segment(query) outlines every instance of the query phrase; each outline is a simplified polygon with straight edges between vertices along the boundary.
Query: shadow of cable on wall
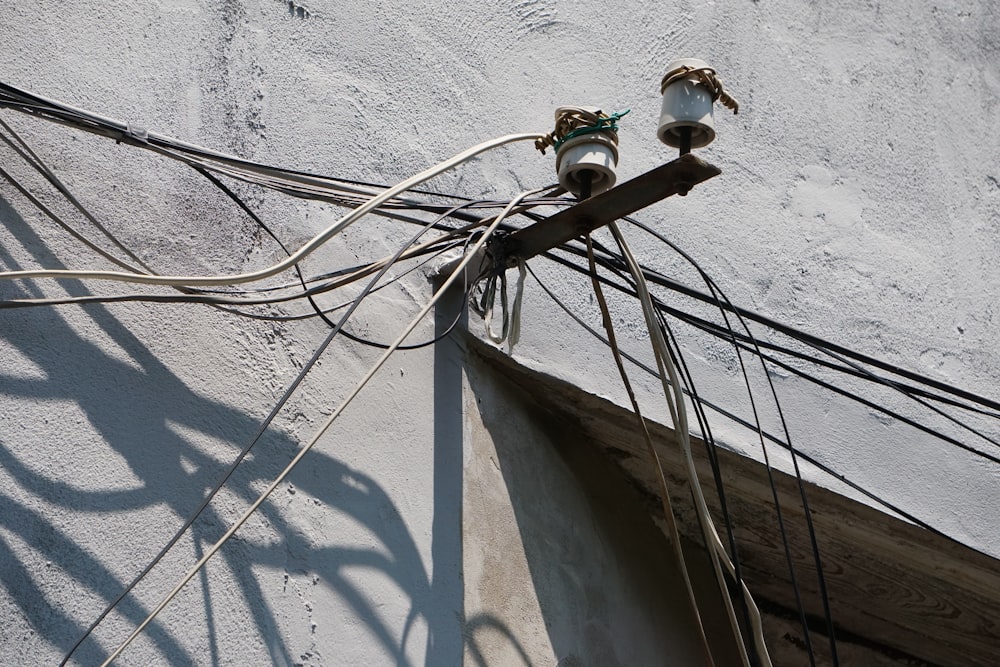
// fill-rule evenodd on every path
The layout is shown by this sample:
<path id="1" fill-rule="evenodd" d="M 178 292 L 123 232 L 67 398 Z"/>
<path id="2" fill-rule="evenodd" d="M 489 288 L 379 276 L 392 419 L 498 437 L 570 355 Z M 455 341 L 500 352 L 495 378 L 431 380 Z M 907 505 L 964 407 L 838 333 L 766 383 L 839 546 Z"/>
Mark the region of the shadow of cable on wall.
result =
<path id="1" fill-rule="evenodd" d="M 174 517 L 187 517 L 227 467 L 180 434 L 173 424 L 232 445 L 232 456 L 257 429 L 257 419 L 190 389 L 103 304 L 79 307 L 99 330 L 125 351 L 134 363 L 126 363 L 80 335 L 56 307 L 0 311 L 0 338 L 43 372 L 43 377 L 0 374 L 0 394 L 20 400 L 73 403 L 111 454 L 122 458 L 138 482 L 128 488 L 86 489 L 47 474 L 27 448 L 45 436 L 45 425 L 31 424 L 31 441 L 19 437 L 18 418 L 10 415 L 0 433 L 0 517 L 0 585 L 3 589 L 0 605 L 14 605 L 29 627 L 19 628 L 5 639 L 6 651 L 22 650 L 35 661 L 47 645 L 65 655 L 99 611 L 114 599 L 182 522 L 175 518 L 156 543 L 133 546 L 132 572 L 116 571 L 73 539 L 49 513 L 52 509 L 74 521 L 99 521 L 102 515 L 157 506 L 168 506 Z M 219 553 L 237 583 L 242 605 L 251 614 L 257 632 L 243 634 L 238 641 L 258 640 L 267 646 L 273 664 L 300 664 L 309 656 L 292 655 L 252 567 L 296 575 L 308 568 L 338 595 L 397 665 L 411 664 L 405 649 L 411 621 L 422 616 L 428 632 L 428 658 L 460 659 L 462 652 L 460 518 L 461 478 L 439 487 L 437 478 L 447 471 L 435 461 L 435 572 L 427 573 L 414 539 L 390 497 L 373 479 L 321 452 L 310 452 L 307 473 L 297 469 L 288 481 L 324 504 L 363 526 L 375 537 L 376 548 L 345 546 L 317 548 L 293 528 L 274 501 L 261 506 L 262 517 L 282 539 L 272 544 L 258 544 L 236 536 Z M 192 656 L 168 621 L 159 618 L 145 632 L 165 662 L 172 664 L 225 663 L 225 639 L 218 637 L 218 618 L 227 615 L 230 595 L 213 602 L 207 579 L 202 578 L 201 592 L 207 621 L 208 655 Z M 300 444 L 272 428 L 226 486 L 246 504 L 255 499 L 262 481 L 269 481 L 290 459 Z M 412 609 L 403 628 L 390 627 L 376 612 L 379 605 L 348 576 L 352 567 L 383 572 L 407 598 Z M 8 202 L 0 197 L 0 219 L 9 234 L 43 266 L 63 268 L 42 240 Z M 229 525 L 215 507 L 215 501 L 192 527 L 196 553 L 181 556 L 193 562 Z M 106 647 L 122 638 L 103 635 L 100 628 L 74 654 L 76 664 L 99 664 L 109 653 Z M 53 581 L 65 582 L 81 600 L 76 618 L 64 611 L 48 591 Z M 42 297 L 37 285 L 25 281 L 0 284 L 1 299 Z M 151 610 L 129 595 L 118 605 L 118 613 L 134 628 Z M 7 270 L 21 269 L 10 247 L 0 242 L 0 261 Z M 58 283 L 71 295 L 90 294 L 79 281 L 63 280 Z M 454 516 L 437 516 L 443 501 L 457 493 L 460 501 L 449 510 Z M 63 443 L 63 457 L 74 457 L 74 442 Z M 451 522 L 455 525 L 442 543 L 437 534 Z M 29 552 L 49 562 L 39 571 Z M 447 558 L 439 550 L 456 548 L 460 551 Z M 452 572 L 438 571 L 437 559 Z M 441 604 L 441 594 L 452 604 Z"/>

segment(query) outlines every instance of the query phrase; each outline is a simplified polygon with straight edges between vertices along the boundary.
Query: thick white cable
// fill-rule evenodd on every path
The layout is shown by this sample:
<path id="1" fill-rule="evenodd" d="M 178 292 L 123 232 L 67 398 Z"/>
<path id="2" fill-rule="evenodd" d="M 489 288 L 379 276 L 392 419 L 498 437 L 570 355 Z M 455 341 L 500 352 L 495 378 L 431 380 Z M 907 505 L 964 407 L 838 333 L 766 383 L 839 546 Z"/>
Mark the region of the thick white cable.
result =
<path id="1" fill-rule="evenodd" d="M 679 376 L 670 358 L 668 347 L 656 319 L 656 312 L 649 294 L 644 276 L 616 223 L 612 222 L 609 227 L 617 242 L 635 283 L 636 289 L 647 325 L 665 396 L 685 460 L 696 511 L 724 603 L 741 656 L 744 666 L 749 667 L 750 661 L 722 569 L 723 561 L 728 571 L 735 571 L 716 531 L 704 497 L 698 477 L 691 446 L 685 401 Z M 756 618 L 752 621 L 754 636 L 758 657 L 763 667 L 770 667 L 771 663 L 764 641 L 759 612 L 749 596 L 749 591 L 744 587 L 749 609 Z"/>
<path id="2" fill-rule="evenodd" d="M 542 135 L 529 133 L 507 135 L 478 144 L 430 168 L 415 175 L 384 191 L 344 216 L 305 244 L 288 258 L 268 268 L 253 272 L 224 276 L 156 276 L 123 272 L 107 271 L 37 270 L 0 272 L 0 280 L 55 278 L 94 280 L 107 280 L 143 284 L 177 286 L 220 286 L 247 283 L 266 278 L 291 268 L 357 220 L 386 201 L 411 188 L 467 161 L 479 154 L 506 144 L 521 141 L 533 141 Z"/>
<path id="3" fill-rule="evenodd" d="M 244 513 L 186 574 L 181 580 L 120 646 L 102 663 L 102 667 L 110 665 L 174 598 L 193 577 L 197 575 L 206 562 L 229 540 L 291 472 L 319 440 L 339 416 L 360 392 L 418 324 L 426 316 L 448 289 L 458 278 L 497 228 L 522 199 L 542 189 L 523 192 L 513 199 L 484 232 L 482 236 L 469 250 L 455 269 L 427 303 L 357 384 L 306 445 L 304 445 L 283 470 Z"/>

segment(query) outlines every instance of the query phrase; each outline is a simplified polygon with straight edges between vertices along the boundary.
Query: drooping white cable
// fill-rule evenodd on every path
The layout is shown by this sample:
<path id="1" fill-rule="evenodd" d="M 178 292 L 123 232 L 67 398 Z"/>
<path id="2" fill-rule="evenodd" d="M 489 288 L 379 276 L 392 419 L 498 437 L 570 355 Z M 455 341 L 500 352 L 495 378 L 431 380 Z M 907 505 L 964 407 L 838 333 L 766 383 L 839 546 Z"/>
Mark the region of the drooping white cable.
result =
<path id="1" fill-rule="evenodd" d="M 388 348 L 307 443 L 297 453 L 288 464 L 245 512 L 184 576 L 181 580 L 117 649 L 102 663 L 102 667 L 108 667 L 176 596 L 207 562 L 240 528 L 301 461 L 401 344 L 465 270 L 468 265 L 511 211 L 527 196 L 541 190 L 524 191 L 513 199 L 470 248 L 453 272 L 435 293 L 429 301 Z"/>
<path id="2" fill-rule="evenodd" d="M 533 132 L 507 135 L 481 143 L 405 180 L 370 199 L 338 220 L 313 238 L 286 259 L 268 268 L 257 271 L 227 276 L 157 276 L 124 272 L 106 271 L 34 270 L 0 272 L 0 280 L 58 278 L 104 280 L 156 285 L 181 286 L 216 286 L 241 284 L 263 279 L 289 269 L 319 248 L 337 234 L 384 202 L 405 191 L 469 160 L 479 154 L 506 144 L 521 141 L 533 141 L 542 135 Z"/>
<path id="3" fill-rule="evenodd" d="M 493 343 L 498 345 L 508 340 L 510 352 L 519 341 L 520 331 L 520 316 L 523 298 L 523 292 L 526 275 L 526 266 L 523 260 L 518 258 L 518 276 L 515 288 L 515 294 L 512 306 L 508 302 L 506 273 L 502 272 L 488 280 L 483 301 L 485 306 L 482 312 L 483 316 L 485 332 L 488 337 Z M 500 292 L 502 316 L 501 331 L 498 333 L 494 331 L 492 321 L 498 282 Z"/>
<path id="4" fill-rule="evenodd" d="M 607 337 L 607 341 L 640 428 L 650 461 L 654 468 L 659 486 L 660 497 L 669 540 L 673 549 L 696 624 L 707 667 L 714 667 L 715 663 L 711 651 L 684 553 L 671 500 L 667 483 L 660 460 L 622 360 L 622 354 L 617 342 L 613 322 L 597 271 L 592 239 L 588 234 L 586 241 L 588 263 L 592 285 L 597 299 Z"/>
<path id="5" fill-rule="evenodd" d="M 722 569 L 724 563 L 727 570 L 731 572 L 736 571 L 724 548 L 712 521 L 699 481 L 691 446 L 685 401 L 679 376 L 671 360 L 666 342 L 656 320 L 656 312 L 649 294 L 644 275 L 628 246 L 616 223 L 612 222 L 609 227 L 619 246 L 633 279 L 650 335 L 650 339 L 668 407 L 684 457 L 696 511 L 731 626 L 745 667 L 749 667 L 750 661 Z M 751 614 L 757 657 L 763 667 L 770 667 L 771 663 L 764 641 L 759 612 L 744 584 L 743 588 Z"/>

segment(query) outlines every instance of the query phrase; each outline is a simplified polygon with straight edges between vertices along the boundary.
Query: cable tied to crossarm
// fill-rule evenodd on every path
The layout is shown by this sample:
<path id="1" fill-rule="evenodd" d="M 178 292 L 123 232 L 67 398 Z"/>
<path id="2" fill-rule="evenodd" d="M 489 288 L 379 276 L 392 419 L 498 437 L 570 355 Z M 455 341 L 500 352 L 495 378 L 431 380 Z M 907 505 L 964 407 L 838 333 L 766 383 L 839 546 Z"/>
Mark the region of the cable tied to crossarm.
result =
<path id="1" fill-rule="evenodd" d="M 498 345 L 507 340 L 511 352 L 519 340 L 520 330 L 521 309 L 526 271 L 526 266 L 523 260 L 518 258 L 517 263 L 518 273 L 513 304 L 509 304 L 505 271 L 492 274 L 485 282 L 481 298 L 473 304 L 483 316 L 486 334 L 493 343 Z M 498 290 L 500 295 L 502 318 L 501 330 L 499 334 L 494 331 L 492 324 L 493 313 Z"/>
<path id="2" fill-rule="evenodd" d="M 732 110 L 734 114 L 738 113 L 739 105 L 737 101 L 724 90 L 722 82 L 713 68 L 707 67 L 696 68 L 686 65 L 682 65 L 667 72 L 661 81 L 661 96 L 669 85 L 681 80 L 694 77 L 706 88 L 712 97 L 713 101 L 718 101 L 726 107 Z"/>
<path id="3" fill-rule="evenodd" d="M 599 109 L 570 106 L 560 108 L 556 118 L 555 130 L 535 140 L 535 146 L 543 155 L 547 147 L 552 146 L 557 152 L 562 144 L 572 138 L 586 134 L 598 132 L 605 132 L 617 146 L 618 142 L 617 121 L 630 112 L 630 109 L 610 114 L 606 114 Z"/>

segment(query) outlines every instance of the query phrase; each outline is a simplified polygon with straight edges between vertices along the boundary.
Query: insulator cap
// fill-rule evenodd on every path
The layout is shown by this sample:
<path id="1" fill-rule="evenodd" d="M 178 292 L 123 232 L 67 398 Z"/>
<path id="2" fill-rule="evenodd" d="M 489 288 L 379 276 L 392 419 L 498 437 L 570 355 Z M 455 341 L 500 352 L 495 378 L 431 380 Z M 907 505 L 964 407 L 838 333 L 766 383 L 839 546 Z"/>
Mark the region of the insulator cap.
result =
<path id="1" fill-rule="evenodd" d="M 676 148 L 681 145 L 680 128 L 685 127 L 691 128 L 691 148 L 699 148 L 710 144 L 715 137 L 712 93 L 694 76 L 690 76 L 672 83 L 663 90 L 661 113 L 658 131 L 658 136 L 663 143 Z M 668 72 L 683 66 L 698 69 L 710 67 L 704 61 L 692 58 L 673 60 L 668 66 Z"/>
<path id="2" fill-rule="evenodd" d="M 586 170 L 592 172 L 590 191 L 592 195 L 600 194 L 612 188 L 617 180 L 615 170 L 619 158 L 616 142 L 606 133 L 598 131 L 569 139 L 559 146 L 556 157 L 556 166 L 559 182 L 562 187 L 575 195 L 579 195 L 582 189 L 582 172 Z"/>

